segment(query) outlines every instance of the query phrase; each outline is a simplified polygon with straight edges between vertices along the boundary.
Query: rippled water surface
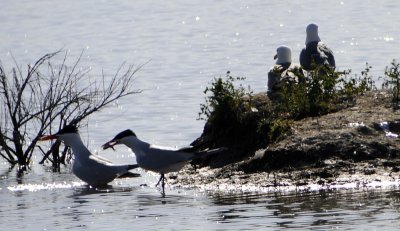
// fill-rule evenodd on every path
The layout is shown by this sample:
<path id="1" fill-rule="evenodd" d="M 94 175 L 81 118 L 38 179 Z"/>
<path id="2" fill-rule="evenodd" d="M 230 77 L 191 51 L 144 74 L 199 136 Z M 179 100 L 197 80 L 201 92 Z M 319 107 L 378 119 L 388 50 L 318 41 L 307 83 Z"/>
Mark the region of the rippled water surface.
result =
<path id="1" fill-rule="evenodd" d="M 25 183 L 7 182 L 6 187 L 1 189 L 2 202 L 0 206 L 0 226 L 1 230 L 7 230 L 11 227 L 16 230 L 59 230 L 63 229 L 80 230 L 129 230 L 133 229 L 148 230 L 241 230 L 249 229 L 270 230 L 279 230 L 289 228 L 293 230 L 303 230 L 307 229 L 324 230 L 336 229 L 343 230 L 396 230 L 400 224 L 400 191 L 397 187 L 385 188 L 320 191 L 311 192 L 281 191 L 273 193 L 207 192 L 192 190 L 167 189 L 166 198 L 162 197 L 159 191 L 151 185 L 147 186 L 138 186 L 144 182 L 142 178 L 123 180 L 118 180 L 105 189 L 93 189 L 73 180 L 70 174 L 57 174 L 48 179 L 48 173 L 44 177 L 37 177 L 38 183 Z"/>
<path id="2" fill-rule="evenodd" d="M 149 61 L 136 75 L 135 88 L 146 90 L 142 93 L 120 100 L 118 104 L 104 110 L 90 118 L 89 127 L 81 132 L 90 149 L 116 162 L 134 162 L 134 157 L 128 150 L 120 149 L 118 153 L 99 150 L 100 145 L 122 130 L 130 127 L 141 138 L 162 145 L 187 145 L 201 134 L 204 122 L 196 120 L 200 103 L 204 102 L 203 91 L 209 82 L 229 70 L 235 76 L 246 76 L 245 82 L 256 92 L 266 91 L 267 71 L 274 62 L 273 58 L 277 46 L 284 44 L 293 48 L 293 61 L 298 62 L 298 54 L 304 45 L 306 25 L 311 22 L 319 23 L 320 36 L 335 53 L 337 66 L 341 70 L 352 69 L 352 73 L 359 75 L 367 62 L 373 67 L 371 73 L 379 86 L 383 72 L 393 59 L 398 59 L 400 52 L 400 18 L 397 1 L 391 0 L 373 1 L 350 0 L 314 1 L 310 0 L 288 1 L 132 1 L 125 0 L 113 1 L 24 1 L 3 2 L 0 17 L 0 61 L 9 73 L 15 60 L 22 70 L 46 53 L 62 49 L 69 52 L 67 61 L 72 64 L 84 50 L 81 66 L 93 68 L 89 76 L 96 78 L 104 70 L 105 75 L 112 75 L 123 62 L 139 65 Z M 264 193 L 202 192 L 195 190 L 167 189 L 167 196 L 163 199 L 154 185 L 158 176 L 142 172 L 140 178 L 119 180 L 112 183 L 108 189 L 97 190 L 88 188 L 74 177 L 67 168 L 55 174 L 36 163 L 42 156 L 34 157 L 33 169 L 21 177 L 16 177 L 14 169 L 9 172 L 5 163 L 0 164 L 0 230 L 60 230 L 64 229 L 121 230 L 135 229 L 154 230 L 179 230 L 268 229 L 277 230 L 287 228 L 302 230 L 309 229 L 369 229 L 396 230 L 399 226 L 399 186 L 329 191 Z"/>

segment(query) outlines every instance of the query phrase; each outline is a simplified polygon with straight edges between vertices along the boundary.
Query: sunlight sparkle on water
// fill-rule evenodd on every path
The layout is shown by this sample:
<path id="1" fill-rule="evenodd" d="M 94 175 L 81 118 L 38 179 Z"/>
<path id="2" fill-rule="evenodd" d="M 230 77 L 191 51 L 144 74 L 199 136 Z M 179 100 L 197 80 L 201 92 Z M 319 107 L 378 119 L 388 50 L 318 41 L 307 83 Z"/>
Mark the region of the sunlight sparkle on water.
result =
<path id="1" fill-rule="evenodd" d="M 69 183 L 63 182 L 65 183 L 57 183 L 37 184 L 19 184 L 21 185 L 11 186 L 7 187 L 7 189 L 13 192 L 23 191 L 27 191 L 32 192 L 43 190 L 65 189 L 81 186 L 85 184 L 86 183 L 80 182 L 73 182 Z"/>

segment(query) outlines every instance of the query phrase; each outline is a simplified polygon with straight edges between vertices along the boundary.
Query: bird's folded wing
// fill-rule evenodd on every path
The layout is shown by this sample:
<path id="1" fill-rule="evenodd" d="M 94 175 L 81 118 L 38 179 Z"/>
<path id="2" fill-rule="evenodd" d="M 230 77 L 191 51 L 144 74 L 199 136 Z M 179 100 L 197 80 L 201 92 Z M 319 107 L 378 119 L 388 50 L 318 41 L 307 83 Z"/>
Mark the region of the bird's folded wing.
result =
<path id="1" fill-rule="evenodd" d="M 186 147 L 182 147 L 176 150 L 176 151 L 181 152 L 194 152 L 194 147 L 192 146 L 184 146 Z"/>
<path id="2" fill-rule="evenodd" d="M 105 158 L 98 155 L 91 155 L 90 158 L 91 159 L 101 163 L 109 165 L 110 164 L 112 164 L 112 162 Z"/>

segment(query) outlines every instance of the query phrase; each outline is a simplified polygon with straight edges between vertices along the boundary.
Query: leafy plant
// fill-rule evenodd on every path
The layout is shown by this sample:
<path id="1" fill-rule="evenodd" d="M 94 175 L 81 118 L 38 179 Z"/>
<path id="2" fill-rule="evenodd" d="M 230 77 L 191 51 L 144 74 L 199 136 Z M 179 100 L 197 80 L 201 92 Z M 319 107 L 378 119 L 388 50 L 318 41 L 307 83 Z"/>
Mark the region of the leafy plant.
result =
<path id="1" fill-rule="evenodd" d="M 374 81 L 372 76 L 369 74 L 372 67 L 367 62 L 364 71 L 361 72 L 361 76 L 359 79 L 358 91 L 357 94 L 361 94 L 367 92 L 367 91 L 376 90 L 375 81 Z"/>
<path id="2" fill-rule="evenodd" d="M 340 99 L 347 100 L 354 100 L 355 96 L 364 94 L 364 93 L 372 90 L 376 90 L 375 82 L 374 81 L 371 75 L 369 74 L 372 67 L 366 63 L 366 67 L 365 67 L 364 71 L 361 72 L 361 76 L 359 78 L 357 75 L 353 77 L 347 75 L 351 72 L 349 71 L 344 74 L 344 77 L 340 78 L 338 83 L 339 87 L 338 96 L 342 98 Z"/>
<path id="3" fill-rule="evenodd" d="M 283 84 L 281 87 L 281 95 L 280 99 L 276 104 L 276 110 L 280 113 L 285 115 L 289 118 L 293 118 L 297 119 L 309 116 L 317 116 L 328 112 L 334 110 L 335 106 L 333 102 L 336 98 L 336 85 L 341 74 L 323 66 L 320 66 L 308 72 L 303 76 L 301 75 L 296 78 L 303 79 L 303 81 L 295 82 L 291 82 L 287 84 Z"/>
<path id="4" fill-rule="evenodd" d="M 274 120 L 270 126 L 270 130 L 268 135 L 270 144 L 271 143 L 276 142 L 284 138 L 284 136 L 290 129 L 293 123 L 293 120 L 290 119 L 278 118 Z"/>
<path id="5" fill-rule="evenodd" d="M 393 99 L 394 108 L 398 108 L 399 107 L 398 103 L 400 102 L 400 64 L 395 61 L 397 60 L 393 60 L 391 63 L 391 67 L 386 67 L 385 70 L 385 75 L 388 79 L 384 82 L 384 86 L 392 90 L 393 94 Z"/>
<path id="6" fill-rule="evenodd" d="M 224 79 L 220 77 L 214 79 L 210 86 L 207 86 L 204 91 L 206 95 L 205 103 L 200 105 L 199 120 L 210 120 L 212 121 L 218 118 L 225 119 L 229 117 L 234 117 L 240 119 L 241 113 L 247 110 L 251 107 L 251 98 L 252 92 L 249 87 L 246 89 L 241 83 L 236 89 L 235 81 L 242 81 L 246 79 L 243 77 L 233 77 L 228 70 Z M 245 96 L 249 97 L 245 100 Z"/>
<path id="7" fill-rule="evenodd" d="M 316 66 L 313 70 L 306 72 L 305 76 L 295 72 L 293 74 L 298 75 L 297 78 L 303 78 L 305 81 L 293 82 L 289 82 L 280 86 L 280 100 L 276 104 L 276 110 L 282 115 L 284 115 L 289 118 L 299 119 L 310 116 L 319 116 L 336 110 L 345 103 L 354 100 L 356 96 L 371 90 L 376 89 L 374 82 L 369 74 L 371 67 L 367 64 L 366 69 L 362 72 L 360 77 L 349 77 L 351 70 L 338 72 L 323 66 Z"/>

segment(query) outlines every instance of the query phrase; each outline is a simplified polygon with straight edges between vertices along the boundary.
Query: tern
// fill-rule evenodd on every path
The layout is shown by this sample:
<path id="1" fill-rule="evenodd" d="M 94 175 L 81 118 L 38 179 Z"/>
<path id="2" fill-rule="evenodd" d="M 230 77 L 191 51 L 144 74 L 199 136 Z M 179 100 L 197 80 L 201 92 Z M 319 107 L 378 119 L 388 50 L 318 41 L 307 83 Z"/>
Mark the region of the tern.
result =
<path id="1" fill-rule="evenodd" d="M 156 185 L 157 187 L 161 181 L 162 188 L 162 192 L 164 195 L 165 178 L 164 174 L 172 172 L 178 172 L 188 163 L 193 159 L 200 158 L 225 150 L 225 148 L 222 148 L 197 152 L 194 151 L 193 147 L 178 148 L 164 147 L 151 144 L 144 141 L 140 140 L 132 130 L 128 129 L 117 134 L 114 138 L 103 145 L 103 149 L 112 148 L 116 145 L 123 144 L 130 148 L 135 153 L 137 164 L 143 169 L 162 174 L 161 175 Z"/>
<path id="2" fill-rule="evenodd" d="M 129 170 L 140 167 L 136 164 L 121 165 L 113 164 L 108 160 L 98 155 L 92 154 L 83 143 L 76 127 L 72 125 L 68 125 L 55 134 L 43 136 L 39 139 L 42 141 L 56 139 L 63 141 L 66 145 L 72 149 L 74 156 L 72 171 L 74 175 L 91 186 L 105 186 L 116 178 L 127 175 L 134 175 Z"/>

